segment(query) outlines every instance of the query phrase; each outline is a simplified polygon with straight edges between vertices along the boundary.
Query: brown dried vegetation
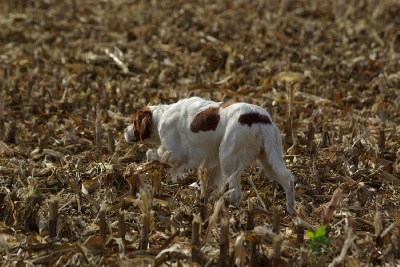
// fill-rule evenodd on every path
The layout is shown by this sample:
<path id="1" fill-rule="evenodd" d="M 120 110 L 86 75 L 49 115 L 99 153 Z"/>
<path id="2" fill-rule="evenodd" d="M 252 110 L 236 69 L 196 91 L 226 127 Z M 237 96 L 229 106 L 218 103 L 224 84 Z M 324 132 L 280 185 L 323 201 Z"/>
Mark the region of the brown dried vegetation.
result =
<path id="1" fill-rule="evenodd" d="M 319 258 L 317 264 L 363 266 L 400 264 L 400 15 L 400 2 L 390 0 L 334 0 L 186 1 L 182 0 L 164 1 L 131 0 L 97 1 L 14 0 L 1 2 L 0 32 L 0 265 L 5 266 L 41 265 L 45 266 L 142 265 L 194 264 L 212 266 L 306 266 L 310 264 L 310 242 L 303 233 L 329 223 L 330 253 Z M 227 208 L 223 198 L 214 203 L 205 192 L 210 189 L 201 186 L 201 193 L 189 185 L 198 179 L 206 179 L 207 172 L 189 173 L 184 181 L 175 186 L 165 174 L 166 162 L 145 164 L 147 146 L 123 142 L 122 132 L 134 112 L 148 103 L 158 94 L 161 103 L 172 103 L 181 98 L 196 95 L 228 102 L 246 101 L 265 107 L 283 132 L 287 165 L 298 178 L 296 186 L 297 218 L 286 216 L 282 206 L 285 200 L 282 188 L 267 180 L 255 167 L 247 169 L 242 182 L 246 200 L 237 208 Z"/>

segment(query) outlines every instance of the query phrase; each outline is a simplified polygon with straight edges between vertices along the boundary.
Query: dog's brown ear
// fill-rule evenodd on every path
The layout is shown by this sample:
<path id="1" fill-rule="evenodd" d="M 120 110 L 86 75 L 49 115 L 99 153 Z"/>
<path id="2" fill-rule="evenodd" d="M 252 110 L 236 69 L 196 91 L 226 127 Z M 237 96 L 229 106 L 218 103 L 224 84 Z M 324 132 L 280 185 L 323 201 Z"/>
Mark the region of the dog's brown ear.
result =
<path id="1" fill-rule="evenodd" d="M 138 128 L 137 128 L 140 134 L 140 138 L 143 142 L 145 140 L 143 139 L 149 138 L 151 133 L 152 118 L 152 114 L 150 109 L 146 108 L 142 108 L 144 109 L 139 110 L 137 115 L 138 123 Z"/>

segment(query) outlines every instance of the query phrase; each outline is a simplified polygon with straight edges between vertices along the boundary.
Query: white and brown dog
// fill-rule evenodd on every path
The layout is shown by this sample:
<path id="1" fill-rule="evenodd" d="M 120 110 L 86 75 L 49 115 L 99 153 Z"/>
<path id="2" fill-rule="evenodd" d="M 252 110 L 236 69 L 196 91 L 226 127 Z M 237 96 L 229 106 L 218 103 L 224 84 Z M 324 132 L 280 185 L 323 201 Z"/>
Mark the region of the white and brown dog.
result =
<path id="1" fill-rule="evenodd" d="M 149 150 L 147 154 L 148 160 L 160 159 L 168 151 L 172 151 L 167 161 L 171 167 L 170 172 L 175 183 L 184 168 L 195 168 L 202 166 L 208 169 L 208 186 L 216 186 L 222 190 L 225 183 L 229 182 L 229 188 L 233 190 L 230 196 L 230 204 L 237 204 L 242 200 L 241 181 L 241 174 L 246 166 L 257 160 L 269 178 L 278 182 L 285 189 L 288 213 L 294 214 L 295 193 L 294 188 L 294 177 L 284 164 L 283 157 L 282 141 L 279 129 L 272 121 L 268 112 L 259 106 L 245 103 L 220 103 L 203 99 L 198 97 L 192 97 L 170 105 L 147 106 L 139 110 L 133 117 L 133 122 L 125 131 L 125 139 L 129 142 L 136 142 L 141 141 L 152 144 L 160 144 L 158 150 Z"/>

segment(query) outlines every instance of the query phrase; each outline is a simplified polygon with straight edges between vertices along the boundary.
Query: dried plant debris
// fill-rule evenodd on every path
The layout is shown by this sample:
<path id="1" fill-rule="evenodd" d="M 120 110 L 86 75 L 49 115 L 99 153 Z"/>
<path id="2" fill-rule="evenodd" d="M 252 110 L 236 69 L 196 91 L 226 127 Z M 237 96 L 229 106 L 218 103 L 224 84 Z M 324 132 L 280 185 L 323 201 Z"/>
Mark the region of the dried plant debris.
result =
<path id="1" fill-rule="evenodd" d="M 171 266 L 274 266 L 400 266 L 400 2 L 391 0 L 331 1 L 319 0 L 239 1 L 136 1 L 132 0 L 94 1 L 17 0 L 2 2 L 0 48 L 0 265 L 5 266 Z M 296 176 L 296 217 L 287 216 L 284 191 L 253 166 L 242 174 L 243 201 L 239 207 L 227 207 L 222 195 L 209 195 L 207 170 L 191 170 L 179 184 L 173 184 L 167 172 L 169 166 L 163 162 L 146 162 L 147 145 L 125 143 L 122 133 L 134 112 L 148 103 L 173 103 L 180 99 L 195 95 L 223 102 L 245 101 L 266 107 L 281 130 L 286 164 Z"/>

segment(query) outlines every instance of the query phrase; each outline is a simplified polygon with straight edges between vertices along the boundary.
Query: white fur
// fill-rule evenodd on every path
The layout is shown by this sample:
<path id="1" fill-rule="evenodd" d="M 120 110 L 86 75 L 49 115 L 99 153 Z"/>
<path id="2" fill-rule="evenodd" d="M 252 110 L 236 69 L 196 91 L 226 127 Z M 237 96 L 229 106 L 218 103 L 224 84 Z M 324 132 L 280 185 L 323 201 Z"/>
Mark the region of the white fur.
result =
<path id="1" fill-rule="evenodd" d="M 241 181 L 241 174 L 246 167 L 256 160 L 270 178 L 280 183 L 286 192 L 287 204 L 287 209 L 292 215 L 294 211 L 294 177 L 284 164 L 283 157 L 282 141 L 279 129 L 275 124 L 256 123 L 249 126 L 238 122 L 241 114 L 258 113 L 268 117 L 272 121 L 269 113 L 259 106 L 243 103 L 235 103 L 227 107 L 223 108 L 220 103 L 194 97 L 169 105 L 149 106 L 152 114 L 151 137 L 143 140 L 147 143 L 160 144 L 159 150 L 149 150 L 147 154 L 148 160 L 160 159 L 168 151 L 172 151 L 167 163 L 171 166 L 170 170 L 174 183 L 179 178 L 183 169 L 188 168 L 195 168 L 202 166 L 208 169 L 208 188 L 218 187 L 223 191 L 226 181 L 233 190 L 230 196 L 230 202 L 235 205 L 242 200 Z M 218 108 L 220 118 L 216 130 L 193 132 L 190 128 L 191 123 L 198 113 L 211 107 Z M 127 141 L 132 141 L 133 124 L 125 130 L 125 137 Z"/>

